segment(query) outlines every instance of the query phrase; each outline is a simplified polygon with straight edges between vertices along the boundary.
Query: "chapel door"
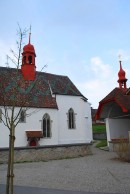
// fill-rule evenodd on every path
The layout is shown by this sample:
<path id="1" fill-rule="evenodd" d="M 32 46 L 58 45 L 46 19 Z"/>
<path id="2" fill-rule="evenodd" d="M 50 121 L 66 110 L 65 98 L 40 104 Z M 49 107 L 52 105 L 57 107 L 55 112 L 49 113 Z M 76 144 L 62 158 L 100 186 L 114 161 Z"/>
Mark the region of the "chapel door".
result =
<path id="1" fill-rule="evenodd" d="M 36 141 L 34 139 L 30 141 L 30 146 L 36 146 Z"/>

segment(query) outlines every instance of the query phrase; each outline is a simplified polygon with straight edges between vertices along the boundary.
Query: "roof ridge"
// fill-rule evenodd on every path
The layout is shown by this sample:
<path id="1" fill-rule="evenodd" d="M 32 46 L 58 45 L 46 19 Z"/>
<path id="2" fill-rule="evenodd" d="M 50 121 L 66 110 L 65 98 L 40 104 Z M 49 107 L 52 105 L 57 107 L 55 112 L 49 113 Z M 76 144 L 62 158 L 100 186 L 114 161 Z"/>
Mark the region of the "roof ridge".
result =
<path id="1" fill-rule="evenodd" d="M 36 73 L 41 74 L 39 73 L 44 74 L 55 76 L 64 77 L 70 78 L 69 77 L 65 75 L 61 75 L 57 74 L 44 72 L 36 71 Z"/>
<path id="2" fill-rule="evenodd" d="M 54 74 L 54 73 L 47 73 L 47 72 L 36 71 L 36 73 L 38 73 L 38 74 L 47 74 L 47 75 L 52 75 L 53 76 L 65 77 L 69 79 L 69 77 L 65 75 Z M 4 66 L 0 66 L 0 69 L 7 69 L 8 68 L 9 70 L 19 70 L 17 68 L 14 68 L 14 67 L 4 67 Z M 20 70 L 20 69 L 19 69 Z"/>

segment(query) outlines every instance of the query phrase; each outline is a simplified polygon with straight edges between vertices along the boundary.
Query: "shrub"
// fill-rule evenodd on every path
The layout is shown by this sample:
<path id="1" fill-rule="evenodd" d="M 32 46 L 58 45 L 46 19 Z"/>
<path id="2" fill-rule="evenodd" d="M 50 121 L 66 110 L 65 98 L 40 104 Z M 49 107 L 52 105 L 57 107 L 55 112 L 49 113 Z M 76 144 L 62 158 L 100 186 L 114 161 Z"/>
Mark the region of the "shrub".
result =
<path id="1" fill-rule="evenodd" d="M 125 161 L 130 162 L 130 143 L 123 138 L 118 139 L 114 144 L 114 150 L 117 154 L 119 158 L 120 159 Z"/>

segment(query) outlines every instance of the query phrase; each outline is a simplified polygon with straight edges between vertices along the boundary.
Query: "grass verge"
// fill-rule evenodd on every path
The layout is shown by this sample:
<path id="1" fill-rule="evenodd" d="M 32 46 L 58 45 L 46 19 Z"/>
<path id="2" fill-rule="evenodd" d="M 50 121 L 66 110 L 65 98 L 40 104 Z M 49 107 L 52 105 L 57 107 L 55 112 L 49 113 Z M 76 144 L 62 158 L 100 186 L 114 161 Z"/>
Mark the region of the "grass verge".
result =
<path id="1" fill-rule="evenodd" d="M 102 147 L 106 147 L 107 145 L 107 140 L 100 140 L 99 144 L 98 142 L 96 146 L 98 148 Z"/>
<path id="2" fill-rule="evenodd" d="M 98 132 L 103 133 L 101 132 L 106 132 L 106 127 L 107 126 L 103 125 L 98 124 L 100 125 L 97 124 L 93 124 L 92 128 L 93 130 L 93 132 Z"/>

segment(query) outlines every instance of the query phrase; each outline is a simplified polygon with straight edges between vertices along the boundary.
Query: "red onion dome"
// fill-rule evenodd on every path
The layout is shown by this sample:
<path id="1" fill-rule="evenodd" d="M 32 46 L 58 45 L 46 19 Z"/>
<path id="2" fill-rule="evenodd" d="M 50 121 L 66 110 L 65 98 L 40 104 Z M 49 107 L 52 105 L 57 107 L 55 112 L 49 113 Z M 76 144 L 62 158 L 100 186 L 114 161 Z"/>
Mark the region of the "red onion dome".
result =
<path id="1" fill-rule="evenodd" d="M 31 52 L 35 53 L 35 50 L 33 45 L 32 44 L 28 44 L 23 47 L 23 52 Z"/>
<path id="2" fill-rule="evenodd" d="M 122 65 L 120 63 L 120 69 L 118 73 L 118 74 L 119 79 L 126 79 L 125 76 L 126 72 L 122 69 Z"/>

